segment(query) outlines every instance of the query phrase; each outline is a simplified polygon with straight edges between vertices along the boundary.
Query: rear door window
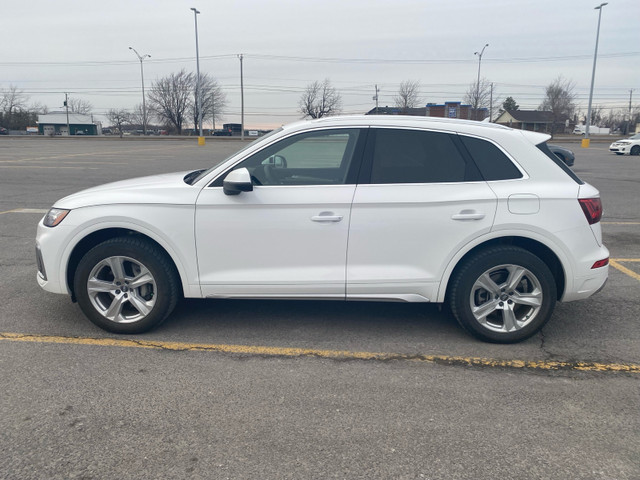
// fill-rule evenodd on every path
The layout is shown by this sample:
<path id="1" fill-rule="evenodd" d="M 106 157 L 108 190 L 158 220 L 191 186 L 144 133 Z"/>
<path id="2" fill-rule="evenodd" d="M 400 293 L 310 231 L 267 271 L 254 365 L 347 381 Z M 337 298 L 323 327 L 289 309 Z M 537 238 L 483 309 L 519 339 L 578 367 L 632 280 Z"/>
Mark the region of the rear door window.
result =
<path id="1" fill-rule="evenodd" d="M 370 179 L 370 184 L 431 183 L 443 183 L 473 181 L 481 180 L 476 168 L 471 162 L 467 162 L 460 152 L 456 145 L 456 138 L 454 134 L 404 129 L 382 129 L 374 129 L 373 141 L 369 144 L 368 158 L 371 162 Z"/>

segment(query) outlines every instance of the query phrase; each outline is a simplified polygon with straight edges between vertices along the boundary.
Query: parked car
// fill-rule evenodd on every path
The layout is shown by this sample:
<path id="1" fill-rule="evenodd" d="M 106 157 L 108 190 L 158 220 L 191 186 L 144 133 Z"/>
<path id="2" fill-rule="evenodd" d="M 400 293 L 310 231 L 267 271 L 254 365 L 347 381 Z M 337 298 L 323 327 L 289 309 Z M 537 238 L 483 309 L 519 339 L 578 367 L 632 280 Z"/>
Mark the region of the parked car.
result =
<path id="1" fill-rule="evenodd" d="M 553 153 L 568 166 L 573 166 L 575 161 L 575 156 L 574 152 L 566 148 L 560 146 L 548 144 L 549 150 Z"/>
<path id="2" fill-rule="evenodd" d="M 57 201 L 37 226 L 37 282 L 47 291 L 71 295 L 90 320 L 107 331 L 136 334 L 156 326 L 170 314 L 179 298 L 258 298 L 367 300 L 448 303 L 459 324 L 482 340 L 505 343 L 523 340 L 539 331 L 550 318 L 558 299 L 567 302 L 587 298 L 601 289 L 607 280 L 609 252 L 603 243 L 600 222 L 602 207 L 598 191 L 578 178 L 547 146 L 548 135 L 477 122 L 419 117 L 349 116 L 295 123 L 272 131 L 213 168 L 127 180 L 85 190 Z"/>
<path id="3" fill-rule="evenodd" d="M 635 156 L 640 155 L 640 133 L 634 135 L 627 139 L 617 141 L 612 143 L 609 148 L 610 151 L 615 153 L 618 155 L 630 154 Z"/>
<path id="4" fill-rule="evenodd" d="M 0 127 L 0 135 L 8 135 L 8 130 L 6 128 L 2 127 Z"/>
<path id="5" fill-rule="evenodd" d="M 213 136 L 232 136 L 232 132 L 229 130 L 224 129 L 222 130 L 216 130 L 213 132 Z"/>

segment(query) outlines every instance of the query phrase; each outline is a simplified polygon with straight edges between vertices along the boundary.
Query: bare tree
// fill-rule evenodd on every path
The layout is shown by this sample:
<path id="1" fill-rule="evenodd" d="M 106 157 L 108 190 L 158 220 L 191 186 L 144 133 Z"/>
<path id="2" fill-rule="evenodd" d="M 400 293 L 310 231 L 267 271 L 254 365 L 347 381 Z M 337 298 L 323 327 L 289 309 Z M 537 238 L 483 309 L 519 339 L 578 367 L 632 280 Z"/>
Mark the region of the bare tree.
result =
<path id="1" fill-rule="evenodd" d="M 11 84 L 8 88 L 0 91 L 0 125 L 10 129 L 20 130 L 34 124 L 37 119 L 37 115 L 35 112 L 28 110 L 27 105 L 28 96 L 24 94 L 24 92 Z"/>
<path id="2" fill-rule="evenodd" d="M 299 101 L 299 107 L 303 117 L 318 118 L 339 114 L 341 110 L 341 106 L 342 102 L 340 94 L 336 90 L 331 84 L 329 79 L 325 79 L 322 83 L 317 81 L 307 86 Z"/>
<path id="3" fill-rule="evenodd" d="M 28 97 L 14 85 L 10 85 L 8 89 L 4 90 L 0 93 L 0 110 L 6 115 L 10 115 L 17 110 L 21 110 L 25 109 Z"/>
<path id="4" fill-rule="evenodd" d="M 67 103 L 70 112 L 80 114 L 87 115 L 91 113 L 94 107 L 89 101 L 78 98 L 68 98 Z"/>
<path id="5" fill-rule="evenodd" d="M 130 114 L 124 109 L 110 109 L 107 113 L 107 117 L 112 125 L 118 129 L 121 139 L 123 135 L 123 126 L 130 123 Z"/>
<path id="6" fill-rule="evenodd" d="M 539 110 L 548 111 L 552 112 L 554 122 L 552 126 L 551 134 L 555 133 L 556 124 L 564 123 L 565 119 L 571 117 L 574 113 L 576 109 L 575 101 L 576 95 L 574 91 L 575 84 L 572 82 L 563 78 L 562 76 L 558 76 L 553 82 L 546 87 L 545 92 L 545 97 L 543 101 L 539 106 Z"/>
<path id="7" fill-rule="evenodd" d="M 471 119 L 480 121 L 484 120 L 487 115 L 483 112 L 483 109 L 498 111 L 500 104 L 497 95 L 492 94 L 492 84 L 485 78 L 481 78 L 479 85 L 476 81 L 470 84 L 465 94 L 464 101 L 472 107 Z"/>
<path id="8" fill-rule="evenodd" d="M 151 118 L 151 114 L 149 109 L 144 109 L 142 103 L 140 103 L 135 105 L 132 111 L 129 115 L 129 123 L 136 126 L 140 129 L 144 129 L 145 124 L 148 130 Z"/>
<path id="9" fill-rule="evenodd" d="M 169 128 L 176 130 L 178 134 L 182 134 L 182 129 L 188 112 L 191 105 L 191 100 L 194 83 L 194 75 L 183 69 L 176 73 L 173 73 L 158 80 L 153 82 L 151 90 L 148 95 L 150 108 Z"/>
<path id="10" fill-rule="evenodd" d="M 591 114 L 590 125 L 597 126 L 603 119 L 603 115 L 605 115 L 603 111 L 603 107 L 600 105 L 593 105 L 592 107 Z M 611 113 L 610 111 L 610 115 L 611 117 Z"/>
<path id="11" fill-rule="evenodd" d="M 29 110 L 37 115 L 41 115 L 50 113 L 49 112 L 49 108 L 45 105 L 41 103 L 36 101 L 29 106 Z"/>
<path id="12" fill-rule="evenodd" d="M 403 113 L 407 113 L 408 109 L 417 107 L 421 104 L 420 92 L 420 83 L 416 80 L 406 80 L 401 83 L 397 94 L 394 98 L 395 106 L 401 109 Z"/>
<path id="13" fill-rule="evenodd" d="M 227 104 L 226 96 L 218 82 L 207 74 L 201 74 L 201 84 L 200 86 L 202 93 L 201 103 L 203 115 L 203 124 L 207 116 L 213 119 L 213 127 L 215 130 L 215 121 L 221 119 Z M 194 74 L 193 93 L 194 97 L 191 105 L 190 110 L 195 128 L 198 129 L 198 114 L 196 92 L 196 85 L 197 79 Z"/>

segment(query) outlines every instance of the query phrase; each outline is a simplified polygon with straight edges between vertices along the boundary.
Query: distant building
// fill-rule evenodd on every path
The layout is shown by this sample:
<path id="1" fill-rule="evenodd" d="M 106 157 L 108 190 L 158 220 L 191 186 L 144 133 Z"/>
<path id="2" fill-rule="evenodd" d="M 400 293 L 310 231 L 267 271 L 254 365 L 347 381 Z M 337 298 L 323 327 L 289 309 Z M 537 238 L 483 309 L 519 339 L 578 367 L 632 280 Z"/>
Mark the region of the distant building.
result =
<path id="1" fill-rule="evenodd" d="M 227 124 L 223 124 L 223 130 L 231 133 L 231 135 L 241 135 L 242 131 L 242 124 L 236 123 L 225 123 Z"/>
<path id="2" fill-rule="evenodd" d="M 68 113 L 68 122 L 66 112 L 62 112 L 53 112 L 48 114 L 38 115 L 38 132 L 43 135 L 50 135 L 48 136 L 61 135 L 65 136 L 72 135 L 102 135 L 101 123 L 93 120 L 92 115 L 87 115 L 72 113 Z"/>
<path id="3" fill-rule="evenodd" d="M 506 110 L 494 121 L 496 123 L 517 129 L 527 130 L 546 133 L 572 131 L 574 124 L 569 121 L 568 117 L 563 117 L 558 121 L 554 121 L 554 117 L 553 113 L 549 111 L 529 110 Z"/>
<path id="4" fill-rule="evenodd" d="M 422 116 L 447 118 L 470 119 L 475 119 L 474 110 L 472 106 L 463 104 L 460 102 L 446 102 L 443 104 L 428 103 L 425 107 L 403 109 L 398 107 L 382 107 L 374 108 L 367 113 L 367 115 L 399 115 Z M 488 115 L 488 108 L 479 108 L 478 113 L 477 120 L 484 120 Z"/>

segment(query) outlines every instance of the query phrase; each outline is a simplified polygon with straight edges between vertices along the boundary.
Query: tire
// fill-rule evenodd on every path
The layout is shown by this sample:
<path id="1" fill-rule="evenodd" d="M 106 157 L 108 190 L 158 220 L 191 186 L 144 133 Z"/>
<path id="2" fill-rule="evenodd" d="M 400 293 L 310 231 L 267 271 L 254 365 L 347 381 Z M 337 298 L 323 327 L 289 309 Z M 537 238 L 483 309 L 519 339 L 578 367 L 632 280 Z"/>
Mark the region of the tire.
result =
<path id="1" fill-rule="evenodd" d="M 555 280 L 549 268 L 540 258 L 521 248 L 512 246 L 497 246 L 481 251 L 464 262 L 454 274 L 449 292 L 449 300 L 452 313 L 463 328 L 476 337 L 485 341 L 497 343 L 515 343 L 530 337 L 539 331 L 551 317 L 557 300 L 557 293 Z"/>
<path id="2" fill-rule="evenodd" d="M 168 317 L 176 305 L 180 292 L 178 276 L 173 264 L 164 251 L 157 246 L 143 239 L 132 237 L 118 237 L 103 242 L 86 253 L 79 263 L 74 276 L 74 288 L 78 303 L 84 314 L 96 325 L 110 332 L 132 334 L 145 332 L 157 326 Z"/>
<path id="3" fill-rule="evenodd" d="M 640 145 L 636 145 L 632 147 L 630 151 L 630 155 L 636 156 L 640 155 Z"/>

